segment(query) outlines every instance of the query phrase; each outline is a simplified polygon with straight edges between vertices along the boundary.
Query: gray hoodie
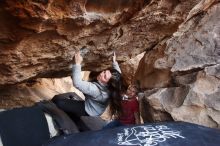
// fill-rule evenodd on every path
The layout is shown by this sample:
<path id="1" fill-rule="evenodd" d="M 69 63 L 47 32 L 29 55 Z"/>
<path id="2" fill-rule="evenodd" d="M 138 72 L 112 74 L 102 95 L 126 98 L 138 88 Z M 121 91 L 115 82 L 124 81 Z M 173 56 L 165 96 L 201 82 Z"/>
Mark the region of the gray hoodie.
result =
<path id="1" fill-rule="evenodd" d="M 73 85 L 85 95 L 85 109 L 87 113 L 91 116 L 98 116 L 102 114 L 105 110 L 108 104 L 108 100 L 110 96 L 110 92 L 107 86 L 108 85 L 103 84 L 99 82 L 93 82 L 83 81 L 81 75 L 81 65 L 74 64 L 72 69 L 72 73 Z M 113 69 L 115 69 L 121 73 L 120 67 L 119 66 L 117 62 L 113 62 Z"/>

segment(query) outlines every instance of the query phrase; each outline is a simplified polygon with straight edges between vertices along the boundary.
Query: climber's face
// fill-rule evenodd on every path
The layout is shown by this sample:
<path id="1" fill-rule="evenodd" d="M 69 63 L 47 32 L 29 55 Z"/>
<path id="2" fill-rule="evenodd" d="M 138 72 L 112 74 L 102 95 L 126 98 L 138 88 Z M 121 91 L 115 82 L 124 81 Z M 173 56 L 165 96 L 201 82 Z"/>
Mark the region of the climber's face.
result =
<path id="1" fill-rule="evenodd" d="M 111 72 L 109 71 L 111 70 L 104 70 L 106 71 L 102 71 L 97 77 L 97 80 L 101 82 L 102 83 L 107 84 L 110 79 L 112 76 Z"/>

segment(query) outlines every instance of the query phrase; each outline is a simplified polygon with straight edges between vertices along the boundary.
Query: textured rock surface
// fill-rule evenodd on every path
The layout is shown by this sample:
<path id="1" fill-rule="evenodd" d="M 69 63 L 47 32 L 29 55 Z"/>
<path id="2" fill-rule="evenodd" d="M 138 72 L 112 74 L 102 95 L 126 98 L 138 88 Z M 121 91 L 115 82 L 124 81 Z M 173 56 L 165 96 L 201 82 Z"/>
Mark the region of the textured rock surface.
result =
<path id="1" fill-rule="evenodd" d="M 120 65 L 121 70 L 123 74 L 122 73 L 123 78 L 125 81 L 127 85 L 129 85 L 135 82 L 134 77 L 136 71 L 138 66 L 139 62 L 144 55 L 145 51 L 144 53 L 142 53 L 131 59 L 125 62 L 124 62 L 121 64 Z"/>
<path id="2" fill-rule="evenodd" d="M 36 102 L 40 101 L 41 100 L 47 100 L 51 99 L 54 95 L 60 94 L 68 92 L 76 92 L 80 97 L 84 98 L 83 94 L 73 87 L 71 78 L 69 77 L 64 77 L 66 78 L 48 79 L 44 78 L 33 81 L 29 81 L 29 82 L 18 85 L 13 85 L 9 87 L 1 89 L 0 90 L 0 109 L 4 108 L 5 109 L 23 106 L 28 106 L 32 105 Z"/>
<path id="3" fill-rule="evenodd" d="M 171 83 L 171 74 L 170 69 L 167 65 L 162 62 L 160 58 L 163 58 L 165 55 L 164 50 L 166 47 L 166 40 L 168 39 L 165 39 L 157 45 L 154 49 L 149 51 L 145 53 L 145 55 L 141 60 L 135 75 L 135 80 L 137 80 L 140 84 L 140 86 L 143 90 L 143 88 L 150 89 L 156 88 L 169 86 Z M 163 67 L 158 67 L 161 66 Z"/>
<path id="4" fill-rule="evenodd" d="M 4 25 L 1 28 L 1 52 L 0 54 L 1 58 L 0 63 L 2 69 L 0 73 L 1 77 L 1 85 L 8 84 L 12 84 L 33 78 L 42 77 L 57 77 L 69 75 L 70 70 L 68 67 L 76 50 L 86 46 L 88 49 L 81 50 L 84 56 L 85 68 L 87 70 L 100 70 L 109 66 L 111 58 L 112 50 L 124 50 L 114 46 L 115 42 L 113 40 L 120 38 L 123 34 L 123 30 L 115 26 L 130 18 L 143 6 L 143 1 L 132 0 L 130 1 L 107 1 L 104 3 L 101 1 L 84 1 L 80 0 L 76 1 L 25 1 L 19 1 L 7 0 L 1 3 L 1 25 Z M 141 52 L 146 48 L 142 48 L 136 52 Z"/>
<path id="5" fill-rule="evenodd" d="M 134 71 L 138 68 L 134 79 L 140 83 L 142 89 L 149 89 L 145 91 L 145 97 L 141 100 L 143 119 L 146 122 L 169 120 L 181 120 L 196 123 L 213 127 L 220 127 L 220 90 L 220 43 L 220 9 L 219 0 L 111 0 L 106 1 L 100 0 L 71 0 L 67 1 L 57 0 L 24 0 L 20 1 L 8 0 L 1 0 L 0 6 L 0 100 L 2 107 L 12 107 L 18 105 L 28 105 L 45 97 L 53 96 L 58 91 L 59 93 L 73 90 L 69 82 L 67 87 L 61 86 L 61 82 L 58 83 L 59 91 L 54 86 L 56 81 L 45 83 L 41 82 L 39 78 L 65 77 L 70 75 L 70 65 L 75 51 L 80 49 L 84 59 L 83 66 L 83 70 L 98 71 L 105 69 L 111 66 L 111 57 L 114 50 L 128 84 L 131 82 L 134 75 Z M 146 52 L 138 67 L 137 67 L 142 52 Z M 40 82 L 31 82 L 36 80 Z M 49 89 L 44 86 L 51 87 Z"/>
<path id="6" fill-rule="evenodd" d="M 0 39 L 1 56 L 0 63 L 1 68 L 0 75 L 0 85 L 13 84 L 35 78 L 44 77 L 63 77 L 69 75 L 70 71 L 69 66 L 75 51 L 83 47 L 82 52 L 84 59 L 83 70 L 99 71 L 110 66 L 112 52 L 115 50 L 118 56 L 118 61 L 123 62 L 128 60 L 136 56 L 145 50 L 151 48 L 165 37 L 172 35 L 176 30 L 179 24 L 183 22 L 191 8 L 199 1 L 190 0 L 181 2 L 174 0 L 154 0 L 150 1 L 136 0 L 123 1 L 125 0 L 103 2 L 100 0 L 96 1 L 92 0 L 85 1 L 81 0 L 59 1 L 45 1 L 25 0 L 21 1 L 5 0 L 0 3 L 1 18 Z"/>
<path id="7" fill-rule="evenodd" d="M 154 120 L 158 120 L 158 118 L 153 116 L 158 114 L 158 112 L 170 114 L 174 120 L 178 120 L 196 123 L 212 127 L 220 127 L 220 82 L 219 74 L 220 64 L 220 19 L 219 12 L 220 14 L 220 3 L 216 0 L 203 0 L 192 10 L 184 23 L 180 27 L 178 31 L 174 34 L 172 38 L 167 41 L 164 49 L 157 51 L 165 55 L 162 57 L 158 55 L 155 56 L 151 55 L 152 51 L 161 49 L 157 45 L 153 50 L 147 53 L 140 64 L 139 68 L 144 68 L 152 70 L 152 72 L 158 69 L 165 69 L 171 72 L 167 79 L 170 79 L 170 84 L 164 84 L 158 89 L 155 92 L 145 91 L 145 98 L 144 100 L 155 114 L 152 114 L 152 119 L 146 117 L 144 121 Z M 141 84 L 144 87 L 154 89 L 161 82 L 160 78 L 162 74 L 154 74 L 155 82 L 145 82 Z M 148 80 L 151 78 L 150 73 L 146 74 L 146 77 L 137 73 L 137 78 L 140 82 Z M 147 57 L 150 56 L 156 57 L 150 61 Z M 165 115 L 160 113 L 159 117 Z M 163 117 L 165 121 L 168 118 Z M 174 86 L 169 88 L 166 86 Z M 157 52 L 152 54 L 158 54 Z M 166 88 L 160 88 L 165 86 Z"/>
<path id="8" fill-rule="evenodd" d="M 185 71 L 199 68 L 203 68 L 207 66 L 218 64 L 220 63 L 220 27 L 219 25 L 220 21 L 220 17 L 218 14 L 220 13 L 219 6 L 215 5 L 208 10 L 206 15 L 205 11 L 201 13 L 194 17 L 192 21 L 189 21 L 182 25 L 179 32 L 175 33 L 173 37 L 168 44 L 168 48 L 166 53 L 169 54 L 169 60 L 174 60 L 175 62 L 171 70 L 172 72 L 181 71 Z"/>

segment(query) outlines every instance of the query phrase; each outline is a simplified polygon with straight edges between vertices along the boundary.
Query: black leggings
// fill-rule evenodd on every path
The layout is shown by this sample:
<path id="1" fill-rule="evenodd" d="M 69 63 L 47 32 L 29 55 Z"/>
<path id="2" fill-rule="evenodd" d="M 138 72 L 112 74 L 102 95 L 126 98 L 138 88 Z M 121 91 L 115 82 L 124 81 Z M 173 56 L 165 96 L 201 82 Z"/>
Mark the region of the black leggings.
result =
<path id="1" fill-rule="evenodd" d="M 71 119 L 76 123 L 80 131 L 87 131 L 88 129 L 88 128 L 80 118 L 82 116 L 89 116 L 85 110 L 85 102 L 82 100 L 75 100 L 71 93 L 66 93 L 64 94 L 56 95 L 52 98 L 52 102 L 54 102 L 57 106 L 57 107 L 61 109 L 68 114 Z"/>

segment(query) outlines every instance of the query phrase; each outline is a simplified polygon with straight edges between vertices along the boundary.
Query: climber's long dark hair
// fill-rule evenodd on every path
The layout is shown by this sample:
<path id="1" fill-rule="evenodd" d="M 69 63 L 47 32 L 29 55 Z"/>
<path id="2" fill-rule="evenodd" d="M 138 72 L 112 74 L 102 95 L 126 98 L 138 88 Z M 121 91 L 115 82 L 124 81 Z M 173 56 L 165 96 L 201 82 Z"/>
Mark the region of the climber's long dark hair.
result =
<path id="1" fill-rule="evenodd" d="M 112 77 L 109 82 L 110 97 L 109 107 L 110 113 L 111 118 L 112 118 L 116 119 L 122 115 L 122 108 L 121 103 L 122 97 L 121 93 L 124 92 L 123 79 L 120 73 L 116 70 L 112 70 L 111 73 L 112 73 Z"/>

